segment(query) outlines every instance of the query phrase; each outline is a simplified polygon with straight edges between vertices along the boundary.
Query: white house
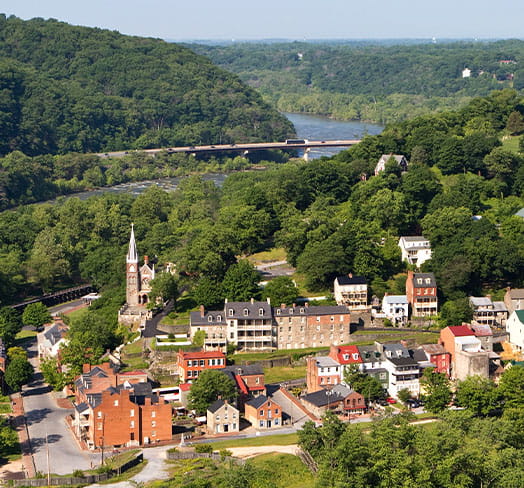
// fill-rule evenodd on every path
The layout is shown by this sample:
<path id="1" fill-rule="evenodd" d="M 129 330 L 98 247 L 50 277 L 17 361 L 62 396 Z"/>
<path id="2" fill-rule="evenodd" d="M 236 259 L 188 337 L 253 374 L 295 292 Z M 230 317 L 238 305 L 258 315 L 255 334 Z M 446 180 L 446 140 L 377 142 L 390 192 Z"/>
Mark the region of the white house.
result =
<path id="1" fill-rule="evenodd" d="M 409 307 L 408 300 L 406 295 L 389 295 L 386 293 L 383 299 L 382 304 L 382 311 L 385 316 L 395 324 L 402 324 L 406 322 L 408 318 L 408 311 Z"/>
<path id="2" fill-rule="evenodd" d="M 377 344 L 385 356 L 384 367 L 388 372 L 388 391 L 391 396 L 397 398 L 400 390 L 408 389 L 413 396 L 418 397 L 420 393 L 420 384 L 419 380 L 420 374 L 420 368 L 418 363 L 411 355 L 407 348 L 403 345 L 399 343 L 393 344 Z"/>
<path id="3" fill-rule="evenodd" d="M 509 334 L 509 341 L 514 347 L 520 351 L 524 350 L 524 310 L 515 310 L 509 317 L 506 323 L 506 329 Z"/>
<path id="4" fill-rule="evenodd" d="M 338 305 L 343 305 L 347 306 L 349 310 L 356 311 L 365 311 L 368 309 L 367 298 L 367 292 L 368 290 L 366 278 L 348 273 L 350 274 L 337 277 L 334 281 L 334 296 Z"/>
<path id="5" fill-rule="evenodd" d="M 401 155 L 387 154 L 383 154 L 377 163 L 375 169 L 374 173 L 376 177 L 380 172 L 385 170 L 386 163 L 392 158 L 395 160 L 401 169 L 401 171 L 407 171 L 408 167 L 408 162 L 405 156 Z"/>
<path id="6" fill-rule="evenodd" d="M 467 78 L 471 77 L 471 70 L 467 67 L 462 70 L 462 78 Z"/>
<path id="7" fill-rule="evenodd" d="M 399 240 L 399 246 L 401 250 L 402 260 L 414 265 L 419 266 L 431 258 L 432 254 L 430 242 L 429 240 L 422 236 L 402 236 Z"/>

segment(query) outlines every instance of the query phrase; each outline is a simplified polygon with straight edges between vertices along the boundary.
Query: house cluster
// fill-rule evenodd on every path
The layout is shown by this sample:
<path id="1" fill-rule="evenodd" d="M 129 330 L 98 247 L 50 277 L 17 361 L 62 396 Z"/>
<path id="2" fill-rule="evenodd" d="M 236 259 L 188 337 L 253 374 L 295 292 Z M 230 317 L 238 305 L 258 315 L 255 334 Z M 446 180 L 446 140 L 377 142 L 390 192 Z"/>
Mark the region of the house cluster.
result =
<path id="1" fill-rule="evenodd" d="M 524 349 L 524 289 L 514 289 L 508 288 L 505 294 L 504 301 L 505 307 L 506 305 L 508 317 L 506 323 L 506 330 L 509 336 L 509 342 L 515 352 L 522 356 Z"/>
<path id="2" fill-rule="evenodd" d="M 351 385 L 345 382 L 347 368 L 352 367 L 377 379 L 383 387 L 385 394 L 397 399 L 401 390 L 408 390 L 413 397 L 417 397 L 421 394 L 420 378 L 426 368 L 433 368 L 435 372 L 443 373 L 453 380 L 462 380 L 469 376 L 476 375 L 497 379 L 503 370 L 500 361 L 500 356 L 493 351 L 493 333 L 489 325 L 466 324 L 458 326 L 447 327 L 440 332 L 438 343 L 421 345 L 410 349 L 405 341 L 394 343 L 379 343 L 369 346 L 332 346 L 328 355 L 307 358 L 307 389 L 312 398 L 323 397 L 317 392 L 335 389 L 340 390 L 340 384 L 351 389 Z M 361 395 L 366 399 L 366 392 L 355 392 Z M 361 409 L 367 408 L 365 400 Z M 332 404 L 330 409 L 337 409 L 336 405 Z M 348 411 L 346 405 L 341 411 Z"/>
<path id="3" fill-rule="evenodd" d="M 228 344 L 233 344 L 239 351 L 264 351 L 278 349 L 291 349 L 327 346 L 331 344 L 341 344 L 349 341 L 350 331 L 350 312 L 346 306 L 319 306 L 299 305 L 272 307 L 269 301 L 230 302 L 226 300 L 223 310 L 207 311 L 202 305 L 199 311 L 190 313 L 190 332 L 192 339 L 198 331 L 203 330 L 206 334 L 204 346 L 206 350 L 218 349 L 225 350 Z"/>
<path id="4" fill-rule="evenodd" d="M 79 440 L 87 445 L 89 449 L 108 447 L 123 447 L 144 445 L 172 440 L 172 406 L 152 390 L 147 374 L 141 371 L 119 372 L 117 367 L 108 362 L 96 366 L 84 365 L 84 371 L 75 381 L 75 408 L 72 423 L 73 430 Z"/>

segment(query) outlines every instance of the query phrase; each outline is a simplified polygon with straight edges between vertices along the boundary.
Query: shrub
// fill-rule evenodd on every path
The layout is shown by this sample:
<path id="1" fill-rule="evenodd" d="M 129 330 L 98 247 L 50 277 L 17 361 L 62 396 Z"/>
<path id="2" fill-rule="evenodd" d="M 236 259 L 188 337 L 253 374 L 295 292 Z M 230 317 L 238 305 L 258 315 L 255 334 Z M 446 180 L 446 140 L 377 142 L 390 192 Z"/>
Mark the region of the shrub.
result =
<path id="1" fill-rule="evenodd" d="M 221 449 L 219 452 L 219 456 L 220 455 L 222 460 L 226 458 L 226 457 L 230 457 L 232 456 L 232 452 L 229 450 L 225 449 Z"/>
<path id="2" fill-rule="evenodd" d="M 213 452 L 213 448 L 211 444 L 197 444 L 195 447 L 195 452 L 200 453 L 211 453 Z"/>
<path id="3" fill-rule="evenodd" d="M 84 477 L 84 472 L 80 469 L 75 469 L 72 474 L 74 478 L 75 477 L 80 478 Z"/>

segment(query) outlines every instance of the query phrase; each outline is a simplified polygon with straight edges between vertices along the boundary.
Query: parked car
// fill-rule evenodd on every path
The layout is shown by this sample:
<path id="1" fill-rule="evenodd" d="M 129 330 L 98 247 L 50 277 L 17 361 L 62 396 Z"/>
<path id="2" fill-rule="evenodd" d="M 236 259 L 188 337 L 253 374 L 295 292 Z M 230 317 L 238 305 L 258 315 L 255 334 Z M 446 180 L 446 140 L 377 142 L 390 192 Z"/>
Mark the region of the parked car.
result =
<path id="1" fill-rule="evenodd" d="M 386 397 L 386 402 L 390 404 L 396 404 L 397 402 L 394 398 L 390 397 L 388 397 L 387 399 Z"/>

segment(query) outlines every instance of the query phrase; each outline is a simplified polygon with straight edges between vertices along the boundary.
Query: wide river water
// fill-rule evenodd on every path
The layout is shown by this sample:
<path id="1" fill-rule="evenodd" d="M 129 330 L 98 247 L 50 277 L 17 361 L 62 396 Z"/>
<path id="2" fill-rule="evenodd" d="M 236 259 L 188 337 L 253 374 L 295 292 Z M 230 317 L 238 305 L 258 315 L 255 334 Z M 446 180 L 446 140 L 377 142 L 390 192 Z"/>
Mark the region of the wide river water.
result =
<path id="1" fill-rule="evenodd" d="M 352 121 L 339 121 L 320 116 L 290 113 L 283 113 L 294 125 L 298 138 L 314 140 L 360 139 L 366 135 L 378 135 L 384 128 L 380 126 Z M 157 180 L 127 183 L 111 187 L 77 193 L 72 196 L 82 199 L 107 192 L 118 193 L 130 193 L 137 195 L 141 193 L 151 185 L 155 185 L 167 191 L 175 189 L 179 183 L 181 178 L 165 178 Z M 345 148 L 320 148 L 312 149 L 309 155 L 310 160 L 324 156 L 332 156 Z M 209 174 L 202 176 L 206 180 L 212 180 L 220 187 L 227 175 L 219 173 L 217 174 Z"/>

